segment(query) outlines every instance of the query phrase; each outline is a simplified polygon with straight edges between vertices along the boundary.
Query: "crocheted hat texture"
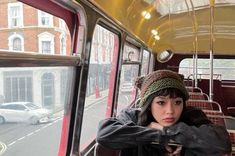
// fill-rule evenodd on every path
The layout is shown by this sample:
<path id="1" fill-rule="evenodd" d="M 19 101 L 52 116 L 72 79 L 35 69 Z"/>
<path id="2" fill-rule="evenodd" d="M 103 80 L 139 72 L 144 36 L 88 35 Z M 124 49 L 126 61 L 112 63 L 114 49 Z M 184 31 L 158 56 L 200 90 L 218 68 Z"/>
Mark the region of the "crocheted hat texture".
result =
<path id="1" fill-rule="evenodd" d="M 140 88 L 140 95 L 141 99 L 139 105 L 142 106 L 150 96 L 151 95 L 163 89 L 172 88 L 174 88 L 180 90 L 184 95 L 186 99 L 186 101 L 189 97 L 189 95 L 185 87 L 184 83 L 182 79 L 179 75 L 178 73 L 168 70 L 157 70 L 159 71 L 155 71 L 149 74 L 143 78 L 141 78 L 141 84 L 138 84 L 138 88 Z"/>

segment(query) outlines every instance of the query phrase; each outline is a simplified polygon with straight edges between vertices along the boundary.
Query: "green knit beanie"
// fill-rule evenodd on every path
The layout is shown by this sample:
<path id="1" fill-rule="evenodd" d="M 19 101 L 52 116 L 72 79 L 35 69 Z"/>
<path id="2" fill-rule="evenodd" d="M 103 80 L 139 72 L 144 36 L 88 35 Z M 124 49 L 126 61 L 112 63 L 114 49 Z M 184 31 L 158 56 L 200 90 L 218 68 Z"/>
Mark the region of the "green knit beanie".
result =
<path id="1" fill-rule="evenodd" d="M 147 75 L 143 78 L 142 76 L 141 81 L 138 85 L 138 86 L 140 89 L 140 95 L 141 99 L 139 105 L 141 107 L 142 107 L 150 96 L 155 93 L 163 89 L 172 88 L 179 89 L 177 90 L 181 91 L 184 96 L 185 96 L 186 100 L 189 98 L 189 95 L 186 89 L 183 81 L 181 77 L 178 73 L 168 70 L 158 70 Z"/>

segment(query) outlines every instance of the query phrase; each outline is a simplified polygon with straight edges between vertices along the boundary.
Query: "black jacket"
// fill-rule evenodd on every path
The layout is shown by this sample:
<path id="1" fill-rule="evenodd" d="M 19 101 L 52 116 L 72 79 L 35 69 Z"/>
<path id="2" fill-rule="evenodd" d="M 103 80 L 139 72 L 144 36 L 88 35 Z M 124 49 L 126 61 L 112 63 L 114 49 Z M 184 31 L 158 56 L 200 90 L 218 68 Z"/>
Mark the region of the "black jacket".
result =
<path id="1" fill-rule="evenodd" d="M 127 108 L 121 112 L 117 118 L 111 118 L 100 121 L 97 137 L 97 142 L 102 145 L 109 148 L 114 149 L 121 150 L 121 156 L 159 156 L 164 155 L 165 151 L 164 145 L 168 143 L 173 141 L 183 146 L 183 151 L 182 149 L 181 155 L 192 156 L 221 156 L 224 154 L 231 152 L 231 144 L 228 133 L 224 127 L 212 124 L 206 117 L 202 111 L 198 109 L 194 109 L 190 108 L 187 112 L 187 108 L 180 122 L 162 131 L 150 128 L 137 125 L 139 111 L 141 110 L 133 108 Z M 191 116 L 198 113 L 205 116 L 198 118 L 201 121 L 193 119 Z M 198 123 L 202 123 L 201 125 Z"/>

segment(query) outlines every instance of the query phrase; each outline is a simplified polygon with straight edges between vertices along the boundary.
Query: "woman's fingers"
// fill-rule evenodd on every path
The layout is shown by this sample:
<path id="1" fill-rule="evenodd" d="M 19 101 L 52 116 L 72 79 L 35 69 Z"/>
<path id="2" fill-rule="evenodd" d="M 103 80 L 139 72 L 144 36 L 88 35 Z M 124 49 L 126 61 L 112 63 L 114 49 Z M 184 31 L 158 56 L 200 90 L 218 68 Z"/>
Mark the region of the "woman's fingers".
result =
<path id="1" fill-rule="evenodd" d="M 173 151 L 173 155 L 179 155 L 182 149 L 182 146 L 178 146 L 174 152 Z"/>
<path id="2" fill-rule="evenodd" d="M 181 150 L 182 150 L 182 146 L 176 146 L 172 147 L 168 145 L 166 145 L 165 148 L 168 153 L 169 153 L 168 156 L 180 156 Z"/>
<path id="3" fill-rule="evenodd" d="M 148 126 L 148 127 L 153 128 L 160 130 L 163 130 L 163 125 L 162 127 L 159 123 L 153 122 L 151 122 Z"/>
<path id="4" fill-rule="evenodd" d="M 168 145 L 166 145 L 165 148 L 169 153 L 172 153 L 173 152 L 172 148 Z"/>

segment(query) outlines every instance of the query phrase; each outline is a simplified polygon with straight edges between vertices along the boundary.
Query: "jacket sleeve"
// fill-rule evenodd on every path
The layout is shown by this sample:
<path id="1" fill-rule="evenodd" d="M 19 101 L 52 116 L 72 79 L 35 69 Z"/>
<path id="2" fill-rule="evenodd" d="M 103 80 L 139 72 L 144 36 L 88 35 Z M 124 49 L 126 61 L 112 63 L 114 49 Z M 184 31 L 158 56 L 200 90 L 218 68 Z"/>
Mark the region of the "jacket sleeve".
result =
<path id="1" fill-rule="evenodd" d="M 220 126 L 211 124 L 204 124 L 199 127 L 186 125 L 185 123 L 181 122 L 169 128 L 166 131 L 168 135 L 171 135 L 172 139 L 173 140 L 178 143 L 182 145 L 185 149 L 186 153 L 185 153 L 187 156 L 187 151 L 190 151 L 191 154 L 194 153 L 197 155 L 220 156 L 224 154 L 227 154 L 231 152 L 231 144 L 230 140 L 229 135 L 225 127 Z"/>
<path id="2" fill-rule="evenodd" d="M 140 144 L 144 144 L 154 142 L 160 142 L 164 141 L 164 132 L 162 131 L 150 128 L 137 125 L 137 112 L 139 112 L 135 109 L 127 109 L 120 113 L 120 115 L 116 118 L 110 118 L 100 121 L 98 131 L 97 138 L 97 142 L 106 147 L 113 149 L 122 149 L 126 148 L 135 147 L 139 145 Z"/>

